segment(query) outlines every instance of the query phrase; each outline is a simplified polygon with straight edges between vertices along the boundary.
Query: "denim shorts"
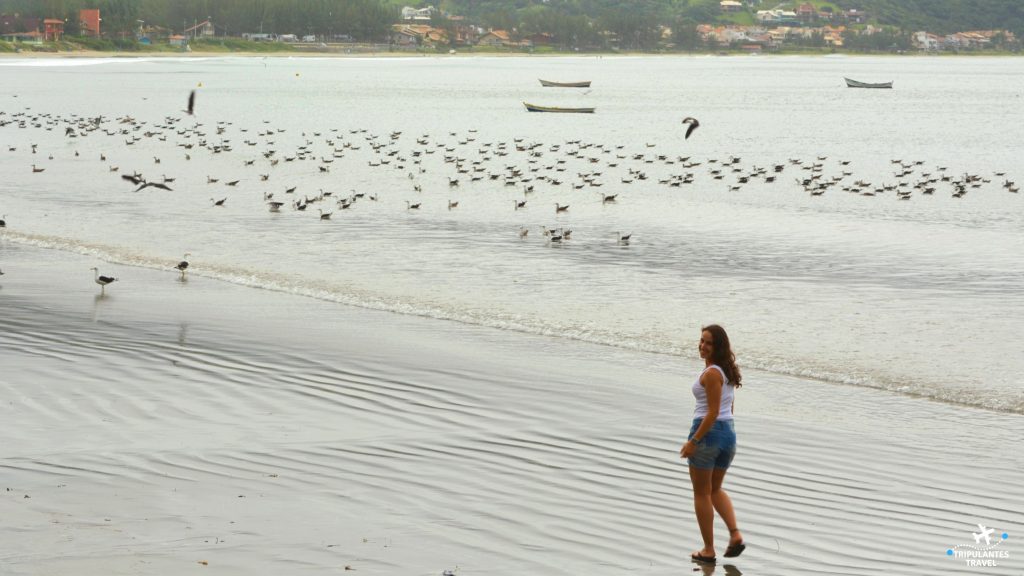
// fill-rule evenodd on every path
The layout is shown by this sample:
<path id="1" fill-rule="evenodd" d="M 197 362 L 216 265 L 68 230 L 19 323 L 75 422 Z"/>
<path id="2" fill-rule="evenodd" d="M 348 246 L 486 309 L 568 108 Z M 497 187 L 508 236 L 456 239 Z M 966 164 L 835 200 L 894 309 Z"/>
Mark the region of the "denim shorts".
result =
<path id="1" fill-rule="evenodd" d="M 711 428 L 696 445 L 696 452 L 688 458 L 689 465 L 699 469 L 710 469 L 715 468 L 728 469 L 736 453 L 737 442 L 733 420 L 716 420 Z M 687 439 L 692 439 L 695 433 L 702 422 L 702 418 L 695 418 L 693 422 Z"/>

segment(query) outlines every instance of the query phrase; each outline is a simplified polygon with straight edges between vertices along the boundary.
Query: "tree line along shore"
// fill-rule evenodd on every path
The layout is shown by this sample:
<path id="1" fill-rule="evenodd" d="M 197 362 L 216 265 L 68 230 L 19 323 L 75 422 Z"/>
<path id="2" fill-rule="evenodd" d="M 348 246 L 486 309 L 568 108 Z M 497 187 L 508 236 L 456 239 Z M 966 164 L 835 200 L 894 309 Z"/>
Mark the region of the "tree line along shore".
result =
<path id="1" fill-rule="evenodd" d="M 703 0 L 626 2 L 614 0 L 547 0 L 540 2 L 497 0 L 449 0 L 439 6 L 424 0 L 217 0 L 0 0 L 0 52 L 249 52 L 380 53 L 385 52 L 458 53 L 745 53 L 962 53 L 1008 54 L 1021 53 L 1024 19 L 1015 16 L 1014 0 L 997 0 L 964 14 L 952 0 L 930 0 L 930 7 L 915 11 L 918 0 L 906 0 L 898 12 L 885 0 L 815 0 L 762 5 L 762 0 Z"/>

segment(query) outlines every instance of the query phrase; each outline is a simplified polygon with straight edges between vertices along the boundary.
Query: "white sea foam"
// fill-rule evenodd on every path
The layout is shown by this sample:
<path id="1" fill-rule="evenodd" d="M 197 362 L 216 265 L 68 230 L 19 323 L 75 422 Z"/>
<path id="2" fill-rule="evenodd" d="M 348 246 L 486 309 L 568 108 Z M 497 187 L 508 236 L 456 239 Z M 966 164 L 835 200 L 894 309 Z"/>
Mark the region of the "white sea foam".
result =
<path id="1" fill-rule="evenodd" d="M 161 60 L 191 60 L 180 58 L 174 59 L 135 57 L 127 57 L 123 58 L 109 57 L 92 58 L 82 57 L 70 57 L 66 58 L 29 58 L 25 59 L 11 58 L 0 59 L 0 66 L 50 68 L 95 66 L 117 64 L 139 64 Z"/>
<path id="2" fill-rule="evenodd" d="M 348 287 L 334 283 L 319 282 L 270 271 L 242 267 L 202 264 L 189 267 L 189 274 L 256 289 L 273 291 L 368 309 L 461 323 L 556 338 L 568 339 L 635 351 L 677 356 L 687 354 L 674 340 L 647 334 L 617 332 L 587 323 L 548 320 L 534 315 L 509 313 L 498 310 L 475 309 L 471 310 Z M 1010 391 L 994 389 L 980 393 L 973 388 L 937 387 L 930 383 L 910 380 L 886 380 L 877 374 L 857 374 L 798 364 L 791 359 L 781 361 L 773 356 L 760 356 L 749 353 L 742 358 L 743 367 L 825 382 L 887 390 L 898 394 L 1007 412 L 1024 413 L 1024 398 Z M 36 247 L 61 250 L 89 256 L 108 262 L 157 270 L 172 270 L 178 260 L 154 258 L 125 249 L 57 237 L 8 232 L 3 236 L 8 240 Z"/>

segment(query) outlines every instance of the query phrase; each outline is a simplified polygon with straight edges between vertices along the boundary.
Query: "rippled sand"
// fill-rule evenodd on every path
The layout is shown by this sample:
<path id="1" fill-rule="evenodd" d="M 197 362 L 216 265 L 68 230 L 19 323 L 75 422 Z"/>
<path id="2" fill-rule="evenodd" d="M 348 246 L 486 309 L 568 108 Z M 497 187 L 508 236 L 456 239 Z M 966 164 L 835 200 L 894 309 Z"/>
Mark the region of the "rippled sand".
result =
<path id="1" fill-rule="evenodd" d="M 0 242 L 0 367 L 0 417 L 5 435 L 0 447 L 0 572 L 7 574 L 179 574 L 205 567 L 219 574 L 326 574 L 352 567 L 360 574 L 622 574 L 678 574 L 694 571 L 686 556 L 699 546 L 686 469 L 677 452 L 693 411 L 689 388 L 696 361 L 360 309 L 223 283 L 198 276 L 104 264 L 82 256 Z M 944 552 L 953 545 L 970 543 L 979 522 L 1009 532 L 1010 558 L 985 574 L 1021 574 L 1024 549 L 1014 543 L 1024 519 L 1024 458 L 1016 447 L 1024 433 L 1021 416 L 981 411 L 875 391 L 750 371 L 736 403 L 740 451 L 727 481 L 749 546 L 743 556 L 706 574 L 936 574 L 977 572 Z M 120 278 L 100 299 L 89 267 Z M 728 536 L 718 523 L 719 555 Z"/>

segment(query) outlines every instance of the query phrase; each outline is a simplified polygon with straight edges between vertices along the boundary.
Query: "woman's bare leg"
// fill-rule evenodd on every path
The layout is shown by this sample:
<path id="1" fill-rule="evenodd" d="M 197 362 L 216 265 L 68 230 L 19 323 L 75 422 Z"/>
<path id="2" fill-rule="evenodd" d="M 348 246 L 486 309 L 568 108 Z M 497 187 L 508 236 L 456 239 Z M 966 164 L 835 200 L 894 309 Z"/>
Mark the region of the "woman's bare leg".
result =
<path id="1" fill-rule="evenodd" d="M 737 544 L 743 540 L 742 535 L 739 531 L 731 499 L 728 495 L 722 488 L 723 481 L 726 473 L 726 469 L 720 468 L 715 468 L 712 474 L 711 491 L 710 496 L 713 506 L 726 525 L 730 532 L 729 545 Z"/>
<path id="2" fill-rule="evenodd" d="M 691 466 L 689 469 L 691 481 L 693 487 L 694 509 L 703 541 L 704 548 L 697 553 L 702 556 L 709 557 L 715 557 L 713 532 L 714 516 L 714 505 L 712 499 L 712 488 L 713 482 L 711 469 L 701 469 Z"/>

